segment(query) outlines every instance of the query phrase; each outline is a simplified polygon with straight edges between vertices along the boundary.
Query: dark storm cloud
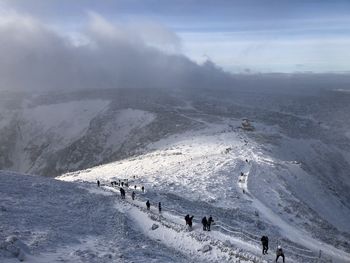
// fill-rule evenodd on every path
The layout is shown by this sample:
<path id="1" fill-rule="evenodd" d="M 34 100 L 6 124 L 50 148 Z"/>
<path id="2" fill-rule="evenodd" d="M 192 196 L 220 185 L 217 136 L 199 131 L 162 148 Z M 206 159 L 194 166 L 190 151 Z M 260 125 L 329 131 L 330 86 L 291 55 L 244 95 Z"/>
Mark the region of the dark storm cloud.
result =
<path id="1" fill-rule="evenodd" d="M 0 90 L 52 90 L 98 88 L 203 88 L 241 87 L 245 89 L 255 89 L 272 86 L 276 89 L 286 87 L 286 83 L 290 83 L 290 78 L 280 75 L 273 75 L 274 78 L 258 76 L 242 76 L 227 74 L 213 63 L 209 61 L 200 66 L 177 51 L 181 46 L 181 41 L 172 31 L 154 23 L 134 23 L 124 24 L 112 23 L 96 13 L 89 13 L 80 29 L 70 34 L 60 31 L 39 19 L 13 11 L 5 10 L 0 17 Z M 311 74 L 306 80 L 315 82 L 311 86 L 324 85 L 325 81 L 319 81 L 319 76 Z M 340 78 L 326 75 L 328 79 L 336 80 Z M 293 79 L 305 80 L 305 74 L 302 78 L 295 76 Z M 344 77 L 346 83 L 349 83 L 348 78 Z"/>
<path id="2" fill-rule="evenodd" d="M 194 61 L 202 63 L 207 55 L 225 70 L 232 72 L 244 72 L 248 67 L 253 72 L 284 72 L 289 73 L 298 71 L 327 72 L 344 72 L 350 69 L 348 50 L 350 39 L 350 30 L 348 26 L 350 19 L 350 1 L 344 0 L 297 0 L 293 1 L 267 0 L 179 0 L 172 1 L 156 0 L 73 0 L 0 0 L 0 17 L 4 16 L 2 11 L 12 8 L 24 14 L 29 14 L 39 19 L 45 24 L 51 25 L 62 32 L 76 32 L 90 20 L 85 14 L 92 10 L 100 14 L 113 24 L 138 23 L 138 34 L 143 38 L 157 42 L 155 46 L 179 42 L 178 38 L 182 38 L 182 47 L 181 52 Z M 178 34 L 167 33 L 160 25 L 164 25 Z M 304 64 L 302 68 L 298 67 L 299 64 Z M 154 25 L 148 25 L 150 20 Z M 140 24 L 145 26 L 141 29 Z"/>
<path id="3" fill-rule="evenodd" d="M 11 90 L 18 89 L 51 89 L 93 88 L 162 87 L 166 88 L 199 85 L 208 85 L 218 79 L 225 79 L 230 77 L 219 69 L 209 63 L 200 66 L 181 55 L 166 53 L 149 45 L 152 40 L 162 46 L 164 41 L 168 45 L 171 40 L 174 46 L 179 46 L 178 39 L 164 29 L 153 25 L 138 31 L 146 32 L 152 32 L 153 40 L 138 34 L 137 26 L 123 26 L 113 25 L 97 14 L 91 13 L 87 23 L 80 32 L 75 32 L 75 41 L 64 35 L 59 34 L 32 17 L 12 13 L 0 19 L 0 80 L 1 89 Z"/>

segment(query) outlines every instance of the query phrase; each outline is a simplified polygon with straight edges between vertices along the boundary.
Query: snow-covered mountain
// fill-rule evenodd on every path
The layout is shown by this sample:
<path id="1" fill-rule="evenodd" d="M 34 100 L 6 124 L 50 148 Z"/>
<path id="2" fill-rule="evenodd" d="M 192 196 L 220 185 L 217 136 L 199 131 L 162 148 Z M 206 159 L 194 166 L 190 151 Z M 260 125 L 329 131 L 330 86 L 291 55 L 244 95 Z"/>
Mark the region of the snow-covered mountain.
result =
<path id="1" fill-rule="evenodd" d="M 64 172 L 87 168 L 135 155 L 148 144 L 159 140 L 168 135 L 204 127 L 197 117 L 202 115 L 215 120 L 224 117 L 232 117 L 238 119 L 246 118 L 271 125 L 278 125 L 281 129 L 281 133 L 293 138 L 301 138 L 320 140 L 326 143 L 326 148 L 335 146 L 340 148 L 348 161 L 349 144 L 349 94 L 341 91 L 330 91 L 315 95 L 280 94 L 261 92 L 244 92 L 233 89 L 216 91 L 191 89 L 184 90 L 134 89 L 111 89 L 53 93 L 48 94 L 38 93 L 33 94 L 2 92 L 0 102 L 0 169 L 8 169 L 21 172 L 50 176 L 58 175 Z"/>
<path id="2" fill-rule="evenodd" d="M 134 154 L 134 151 L 148 141 L 152 141 L 152 136 L 157 138 L 158 133 L 162 136 L 162 130 L 158 129 L 159 122 L 166 118 L 161 113 L 157 113 L 152 109 L 147 109 L 148 102 L 139 101 L 141 97 L 131 98 L 130 108 L 128 104 L 128 96 L 119 93 L 110 95 L 108 91 L 104 93 L 96 90 L 81 97 L 79 93 L 75 94 L 39 95 L 23 99 L 16 97 L 12 98 L 8 96 L 3 99 L 1 105 L 0 126 L 1 134 L 0 138 L 1 146 L 0 168 L 29 173 L 52 176 L 66 171 L 81 169 L 114 160 Z"/>
<path id="3" fill-rule="evenodd" d="M 348 223 L 350 219 L 350 146 L 349 129 L 350 95 L 342 90 L 292 93 L 253 92 L 234 90 L 200 90 L 193 89 L 168 91 L 150 90 L 94 90 L 46 96 L 42 94 L 24 98 L 8 94 L 2 101 L 0 121 L 1 137 L 1 168 L 52 176 L 63 174 L 57 178 L 68 183 L 39 178 L 21 179 L 21 175 L 3 173 L 8 184 L 20 180 L 42 180 L 50 185 L 60 184 L 79 189 L 92 198 L 110 198 L 110 206 L 128 222 L 143 238 L 159 244 L 161 252 L 154 257 L 156 262 L 190 262 L 195 257 L 203 261 L 226 262 L 271 262 L 274 253 L 261 257 L 260 236 L 268 234 L 272 251 L 280 243 L 284 248 L 289 262 L 349 262 L 350 227 Z M 12 212 L 2 223 L 10 229 L 1 237 L 6 238 L 16 233 L 35 255 L 43 254 L 50 246 L 45 244 L 36 251 L 31 244 L 32 232 L 25 236 L 25 224 L 16 224 L 10 220 Z M 98 262 L 104 255 L 97 253 L 100 244 L 87 248 L 78 247 L 82 262 Z M 129 179 L 126 201 L 117 199 L 118 188 L 110 187 L 110 181 Z M 211 233 L 200 230 L 200 219 L 211 214 L 216 222 Z M 194 231 L 187 232 L 182 219 L 185 214 L 193 214 L 195 222 Z M 153 207 L 149 213 L 143 209 L 145 200 L 150 200 L 153 206 L 162 201 L 163 209 L 161 216 Z M 81 244 L 87 234 L 82 230 L 68 244 Z M 12 201 L 2 210 L 7 212 L 14 199 L 5 198 L 23 190 L 15 188 L 12 193 L 5 192 L 2 199 Z M 137 200 L 132 202 L 130 195 L 136 184 Z M 124 261 L 144 262 L 139 258 L 130 257 Z M 105 186 L 99 188 L 94 185 L 98 178 Z M 142 184 L 146 187 L 145 193 L 139 190 Z M 70 255 L 62 244 L 63 254 Z M 24 227 L 19 232 L 15 229 L 17 225 Z M 156 223 L 159 229 L 149 230 Z M 60 254 L 58 247 L 53 254 Z M 40 221 L 38 228 L 44 228 Z"/>
<path id="4" fill-rule="evenodd" d="M 223 234 L 221 241 L 235 237 L 250 246 L 249 252 L 259 256 L 259 237 L 268 232 L 273 247 L 282 243 L 290 257 L 297 262 L 316 262 L 320 249 L 326 258 L 332 258 L 337 262 L 346 262 L 350 254 L 348 248 L 349 235 L 348 222 L 350 211 L 348 206 L 325 189 L 330 183 L 322 185 L 322 181 L 304 171 L 302 164 L 294 159 L 287 160 L 274 157 L 270 154 L 274 147 L 263 147 L 251 139 L 244 130 L 240 129 L 240 121 L 229 119 L 223 119 L 220 124 L 207 123 L 208 128 L 171 136 L 158 142 L 149 145 L 147 153 L 140 156 L 82 171 L 72 172 L 58 178 L 67 181 L 84 181 L 93 182 L 100 180 L 107 184 L 113 180 L 127 179 L 131 182 L 130 191 L 136 186 L 144 185 L 147 192 L 139 197 L 143 201 L 149 200 L 156 205 L 160 200 L 163 204 L 164 210 L 174 215 L 194 214 L 198 224 L 204 215 L 213 215 L 219 222 L 213 235 Z M 255 123 L 255 136 L 276 137 L 279 129 Z M 308 187 L 310 192 L 304 191 L 303 187 Z M 283 144 L 280 149 L 287 150 Z M 303 142 L 304 148 L 310 147 Z M 287 145 L 290 151 L 293 145 Z M 317 196 L 317 202 L 311 196 Z M 264 257 L 269 261 L 272 257 Z M 292 141 L 299 147 L 298 142 Z M 299 184 L 299 188 L 294 187 Z"/>

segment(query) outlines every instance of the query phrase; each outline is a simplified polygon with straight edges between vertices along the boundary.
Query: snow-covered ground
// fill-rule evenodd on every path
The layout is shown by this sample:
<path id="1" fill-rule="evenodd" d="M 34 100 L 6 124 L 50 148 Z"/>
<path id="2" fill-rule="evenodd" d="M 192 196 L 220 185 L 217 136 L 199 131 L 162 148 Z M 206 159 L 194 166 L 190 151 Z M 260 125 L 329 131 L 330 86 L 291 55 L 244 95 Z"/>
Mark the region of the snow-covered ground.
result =
<path id="1" fill-rule="evenodd" d="M 143 204 L 139 201 L 133 202 L 128 195 L 127 200 L 122 200 L 117 193 L 117 189 L 106 186 L 97 187 L 95 183 L 83 183 L 79 184 L 34 176 L 24 175 L 0 171 L 1 189 L 0 195 L 1 203 L 0 261 L 8 263 L 21 261 L 37 263 L 56 262 L 224 262 L 266 262 L 252 253 L 241 248 L 247 246 L 243 243 L 237 248 L 234 242 L 230 243 L 230 237 L 225 238 L 224 242 L 220 240 L 215 232 L 204 234 L 196 225 L 191 232 L 181 223 L 181 217 L 167 212 L 161 214 L 153 208 L 149 211 L 143 208 Z M 249 248 L 257 253 L 257 246 Z"/>
<path id="2" fill-rule="evenodd" d="M 279 160 L 268 154 L 270 149 L 264 148 L 249 138 L 246 133 L 239 128 L 240 120 L 225 119 L 219 124 L 209 124 L 207 129 L 188 132 L 171 136 L 158 142 L 150 144 L 144 154 L 121 161 L 99 166 L 91 169 L 69 173 L 58 178 L 62 181 L 93 182 L 100 180 L 108 184 L 112 180 L 127 179 L 131 182 L 130 191 L 136 185 L 138 190 L 141 185 L 145 185 L 146 193 L 139 198 L 144 201 L 149 198 L 153 204 L 161 201 L 166 208 L 179 216 L 193 213 L 198 224 L 204 215 L 212 214 L 218 220 L 217 231 L 213 231 L 217 237 L 224 235 L 223 241 L 232 239 L 243 248 L 256 256 L 260 256 L 259 237 L 263 234 L 268 234 L 273 248 L 278 244 L 285 246 L 289 259 L 293 259 L 297 262 L 314 262 L 321 252 L 323 259 L 331 258 L 336 262 L 344 262 L 348 261 L 350 254 L 340 247 L 336 248 L 334 239 L 325 242 L 318 239 L 317 231 L 323 234 L 322 229 L 316 225 L 312 231 L 302 225 L 316 219 L 323 222 L 319 215 L 312 214 L 312 210 L 304 202 L 291 192 L 286 184 L 288 177 L 278 177 L 279 174 L 297 177 L 305 176 L 305 172 L 296 161 Z M 255 123 L 256 137 L 260 132 L 272 136 L 278 134 L 278 127 L 270 127 Z M 338 222 L 340 227 L 349 217 L 349 210 L 332 210 L 327 213 L 343 216 Z M 314 187 L 315 194 L 326 204 L 329 197 L 325 194 L 321 194 L 322 190 Z M 295 201 L 299 203 L 300 207 L 292 208 L 296 211 L 282 212 Z M 333 233 L 335 239 L 347 241 L 347 237 L 338 232 Z M 133 212 L 132 217 L 139 218 L 138 214 Z M 323 207 L 315 212 L 323 213 Z M 300 215 L 303 211 L 307 211 L 307 215 Z M 174 247 L 171 242 L 167 246 Z M 153 239 L 159 238 L 151 235 Z M 284 195 L 286 199 L 280 197 Z"/>
<path id="3" fill-rule="evenodd" d="M 19 171 L 37 171 L 51 177 L 61 171 L 72 171 L 52 179 L 0 171 L 0 262 L 15 262 L 24 257 L 30 262 L 273 262 L 276 245 L 283 245 L 288 262 L 350 262 L 350 179 L 349 175 L 350 163 L 347 114 L 341 111 L 349 106 L 341 97 L 334 105 L 334 112 L 329 112 L 329 97 L 322 97 L 317 100 L 306 98 L 300 104 L 287 96 L 281 105 L 271 103 L 271 98 L 248 95 L 217 98 L 215 94 L 196 93 L 194 97 L 158 96 L 157 92 L 136 97 L 106 91 L 95 98 L 94 91 L 83 100 L 69 97 L 44 98 L 42 103 L 24 103 L 19 107 L 4 107 L 0 113 L 0 162 L 3 167 L 15 168 Z M 119 187 L 111 187 L 110 181 L 129 180 L 125 201 L 120 198 Z M 215 222 L 210 233 L 201 229 L 201 217 L 213 215 Z M 269 255 L 261 256 L 261 235 L 268 235 L 270 242 Z M 183 223 L 185 214 L 194 215 L 194 227 L 190 232 Z M 249 131 L 242 129 L 242 121 L 247 117 L 253 127 Z M 151 201 L 151 211 L 144 208 L 146 200 Z M 157 211 L 158 201 L 162 203 L 162 214 Z M 136 200 L 131 200 L 131 191 L 136 191 Z M 103 185 L 99 188 L 95 185 L 98 179 Z M 317 102 L 322 102 L 324 107 L 320 108 Z"/>
<path id="4" fill-rule="evenodd" d="M 264 175 L 268 172 L 273 175 L 285 169 L 296 176 L 304 172 L 296 161 L 282 161 L 268 155 L 269 149 L 262 148 L 240 128 L 240 120 L 224 119 L 219 123 L 206 123 L 207 128 L 174 135 L 148 145 L 144 152 L 135 157 L 85 170 L 68 173 L 53 179 L 1 172 L 1 231 L 0 262 L 16 262 L 21 259 L 30 262 L 268 262 L 274 261 L 274 251 L 278 243 L 283 246 L 288 262 L 349 262 L 350 254 L 340 247 L 336 247 L 332 240 L 325 242 L 306 227 L 302 227 L 292 213 L 280 213 L 269 200 L 279 191 L 286 195 L 289 189 L 284 187 L 285 181 L 274 180 Z M 211 232 L 203 232 L 200 222 L 202 217 L 213 215 L 215 222 Z M 110 181 L 129 181 L 125 200 L 120 198 L 119 187 L 111 187 Z M 267 233 L 270 240 L 270 254 L 261 256 L 260 236 Z M 278 127 L 270 127 L 255 123 L 255 137 L 261 132 L 272 135 L 278 132 Z M 194 225 L 191 231 L 184 225 L 184 214 L 194 215 Z M 278 204 L 282 207 L 288 205 L 288 198 L 298 198 L 290 194 L 286 200 L 279 199 Z M 313 220 L 312 215 L 299 217 L 299 221 Z M 151 201 L 151 211 L 145 210 L 145 200 Z M 259 188 L 269 179 L 270 188 Z M 136 191 L 136 200 L 131 200 L 131 191 Z M 158 202 L 162 202 L 162 213 L 157 210 Z M 101 180 L 101 187 L 97 187 L 96 180 Z M 344 238 L 339 231 L 339 241 Z M 145 186 L 145 192 L 141 192 L 141 186 Z"/>
<path id="5" fill-rule="evenodd" d="M 1 202 L 0 233 L 0 262 L 18 262 L 21 258 L 25 262 L 41 263 L 54 262 L 185 262 L 193 261 L 183 253 L 170 249 L 161 243 L 149 238 L 137 229 L 127 214 L 129 209 L 113 192 L 96 189 L 95 185 L 70 183 L 34 176 L 16 174 L 2 171 L 0 175 L 0 198 Z"/>

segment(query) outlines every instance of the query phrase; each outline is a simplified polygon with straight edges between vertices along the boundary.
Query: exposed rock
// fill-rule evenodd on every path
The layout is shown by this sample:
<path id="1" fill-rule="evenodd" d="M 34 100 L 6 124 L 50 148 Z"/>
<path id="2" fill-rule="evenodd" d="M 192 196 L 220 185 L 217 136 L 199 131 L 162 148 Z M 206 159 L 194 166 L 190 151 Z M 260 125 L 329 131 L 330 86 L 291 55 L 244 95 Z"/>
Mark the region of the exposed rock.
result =
<path id="1" fill-rule="evenodd" d="M 160 226 L 156 224 L 153 224 L 151 228 L 151 230 L 154 230 L 158 228 Z"/>
<path id="2" fill-rule="evenodd" d="M 201 249 L 202 252 L 205 253 L 213 249 L 212 248 L 210 245 L 204 245 Z"/>

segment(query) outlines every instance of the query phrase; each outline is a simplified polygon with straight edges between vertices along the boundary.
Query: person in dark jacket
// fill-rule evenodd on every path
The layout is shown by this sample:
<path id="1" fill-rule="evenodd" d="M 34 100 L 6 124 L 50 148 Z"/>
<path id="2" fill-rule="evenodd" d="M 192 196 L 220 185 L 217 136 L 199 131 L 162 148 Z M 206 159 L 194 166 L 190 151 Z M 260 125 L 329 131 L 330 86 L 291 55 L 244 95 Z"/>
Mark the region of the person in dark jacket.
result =
<path id="1" fill-rule="evenodd" d="M 125 199 L 125 190 L 122 188 L 120 188 L 121 198 L 124 199 Z"/>
<path id="2" fill-rule="evenodd" d="M 263 255 L 268 254 L 268 237 L 266 236 L 262 236 L 261 240 L 262 244 L 262 248 L 263 246 L 262 251 Z"/>
<path id="3" fill-rule="evenodd" d="M 159 201 L 158 206 L 158 210 L 160 214 L 162 211 L 162 205 Z"/>
<path id="4" fill-rule="evenodd" d="M 283 263 L 285 262 L 285 256 L 283 251 L 280 245 L 279 245 L 276 251 L 276 262 L 277 262 L 279 257 L 281 256 L 283 260 Z"/>
<path id="5" fill-rule="evenodd" d="M 135 192 L 133 191 L 131 195 L 133 201 L 134 199 L 135 201 Z"/>
<path id="6" fill-rule="evenodd" d="M 144 186 L 141 187 L 142 192 L 144 192 Z"/>
<path id="7" fill-rule="evenodd" d="M 147 210 L 150 210 L 150 203 L 148 199 L 146 203 Z"/>
<path id="8" fill-rule="evenodd" d="M 189 217 L 188 222 L 189 227 L 192 228 L 192 221 L 194 216 L 192 215 L 193 216 Z"/>
<path id="9" fill-rule="evenodd" d="M 184 218 L 185 218 L 186 225 L 188 225 L 189 219 L 190 217 L 188 213 Z"/>
<path id="10" fill-rule="evenodd" d="M 100 182 L 101 181 L 97 180 L 97 186 L 100 187 Z"/>
<path id="11" fill-rule="evenodd" d="M 211 231 L 210 230 L 211 225 L 214 221 L 211 215 L 210 216 L 208 219 L 207 226 L 207 231 Z"/>
<path id="12" fill-rule="evenodd" d="M 201 222 L 202 222 L 203 227 L 203 231 L 206 231 L 207 230 L 207 226 L 208 222 L 206 217 L 203 217 Z"/>

